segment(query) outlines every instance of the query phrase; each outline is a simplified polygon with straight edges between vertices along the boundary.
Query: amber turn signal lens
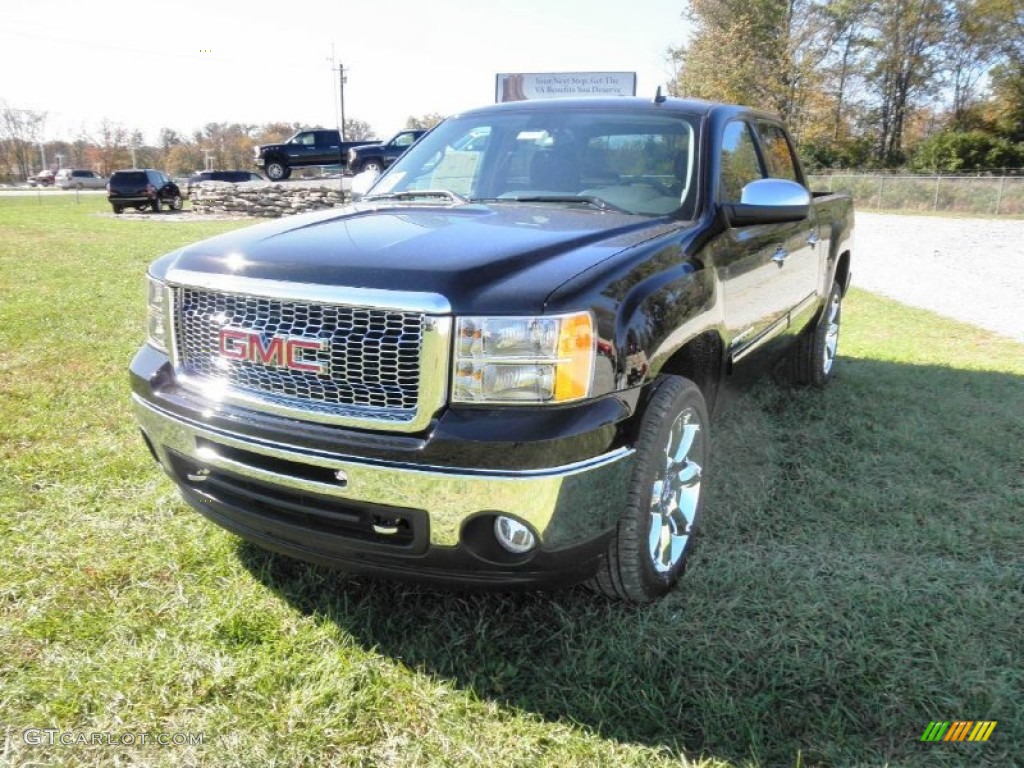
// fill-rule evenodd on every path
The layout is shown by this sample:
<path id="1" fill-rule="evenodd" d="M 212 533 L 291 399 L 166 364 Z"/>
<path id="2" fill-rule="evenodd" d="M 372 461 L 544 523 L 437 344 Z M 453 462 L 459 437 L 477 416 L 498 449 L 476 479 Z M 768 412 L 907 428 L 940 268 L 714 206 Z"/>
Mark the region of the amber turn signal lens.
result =
<path id="1" fill-rule="evenodd" d="M 558 344 L 558 354 L 559 362 L 556 369 L 556 378 L 554 396 L 556 402 L 576 400 L 586 397 L 589 392 L 594 359 L 594 336 L 591 314 L 584 312 L 562 318 Z"/>

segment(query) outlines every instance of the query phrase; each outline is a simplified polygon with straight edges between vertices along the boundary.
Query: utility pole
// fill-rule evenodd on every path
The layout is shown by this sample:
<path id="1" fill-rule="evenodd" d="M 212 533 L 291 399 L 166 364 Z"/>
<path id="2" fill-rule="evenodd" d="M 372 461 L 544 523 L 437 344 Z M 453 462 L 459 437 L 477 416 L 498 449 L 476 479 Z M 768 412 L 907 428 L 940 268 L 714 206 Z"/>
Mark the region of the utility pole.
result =
<path id="1" fill-rule="evenodd" d="M 341 140 L 344 142 L 346 138 L 345 111 L 344 88 L 346 82 L 345 69 L 343 64 L 339 64 L 340 101 L 340 109 L 341 123 L 340 130 Z"/>
<path id="2" fill-rule="evenodd" d="M 330 63 L 330 68 L 332 75 L 332 90 L 335 109 L 335 114 L 336 128 L 340 129 L 339 96 L 336 84 L 337 74 L 335 70 L 336 63 L 335 48 L 334 43 L 332 43 L 332 52 L 331 57 L 326 60 Z"/>

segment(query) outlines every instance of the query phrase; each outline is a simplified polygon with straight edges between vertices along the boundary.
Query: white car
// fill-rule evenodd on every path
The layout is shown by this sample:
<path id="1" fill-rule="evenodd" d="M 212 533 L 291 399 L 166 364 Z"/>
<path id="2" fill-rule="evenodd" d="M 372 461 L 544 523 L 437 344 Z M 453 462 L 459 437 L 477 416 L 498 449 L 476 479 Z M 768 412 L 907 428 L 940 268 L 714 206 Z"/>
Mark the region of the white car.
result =
<path id="1" fill-rule="evenodd" d="M 104 189 L 108 180 L 91 170 L 77 169 L 63 169 L 57 172 L 55 179 L 56 186 L 65 189 L 77 188 L 78 189 Z"/>

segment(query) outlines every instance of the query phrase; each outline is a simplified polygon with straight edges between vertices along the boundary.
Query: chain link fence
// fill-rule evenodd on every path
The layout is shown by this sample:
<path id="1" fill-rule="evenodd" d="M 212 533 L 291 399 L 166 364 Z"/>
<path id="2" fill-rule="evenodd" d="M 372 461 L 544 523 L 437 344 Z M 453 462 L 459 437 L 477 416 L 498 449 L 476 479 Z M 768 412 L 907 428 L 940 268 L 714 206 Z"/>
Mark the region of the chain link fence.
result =
<path id="1" fill-rule="evenodd" d="M 832 173 L 819 173 L 808 176 L 813 191 L 845 192 L 853 197 L 858 208 L 862 210 L 927 211 L 997 215 L 1024 215 L 1024 176 L 944 176 Z"/>

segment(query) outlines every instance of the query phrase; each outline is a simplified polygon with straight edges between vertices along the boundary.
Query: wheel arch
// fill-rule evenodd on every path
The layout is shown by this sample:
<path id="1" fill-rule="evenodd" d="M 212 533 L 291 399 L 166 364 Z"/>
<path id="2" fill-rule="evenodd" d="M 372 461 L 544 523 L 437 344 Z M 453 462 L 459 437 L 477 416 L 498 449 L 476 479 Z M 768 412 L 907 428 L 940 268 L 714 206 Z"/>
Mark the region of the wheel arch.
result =
<path id="1" fill-rule="evenodd" d="M 708 330 L 690 339 L 678 348 L 656 371 L 657 375 L 666 374 L 682 376 L 694 382 L 703 394 L 709 410 L 713 410 L 714 405 L 724 373 L 725 358 L 724 353 L 725 346 L 719 333 L 714 330 Z"/>
<path id="2" fill-rule="evenodd" d="M 844 297 L 850 287 L 851 267 L 851 253 L 848 249 L 838 255 L 833 278 L 840 286 Z"/>

